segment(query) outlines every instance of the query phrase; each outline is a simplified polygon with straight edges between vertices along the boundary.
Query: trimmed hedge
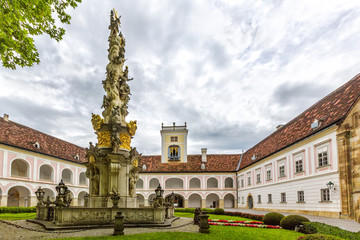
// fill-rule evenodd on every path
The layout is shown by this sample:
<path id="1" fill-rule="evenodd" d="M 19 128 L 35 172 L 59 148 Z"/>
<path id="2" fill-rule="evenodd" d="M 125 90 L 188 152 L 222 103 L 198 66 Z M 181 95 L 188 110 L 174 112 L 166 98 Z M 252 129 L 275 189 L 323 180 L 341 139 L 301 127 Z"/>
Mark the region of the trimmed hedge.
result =
<path id="1" fill-rule="evenodd" d="M 322 223 L 316 222 L 311 222 L 307 223 L 304 223 L 305 228 L 312 227 L 316 229 L 318 233 L 326 235 L 330 235 L 338 237 L 338 238 L 354 240 L 357 239 L 357 240 L 360 239 L 360 232 L 352 232 L 338 228 L 338 227 L 333 226 Z"/>
<path id="2" fill-rule="evenodd" d="M 295 226 L 300 225 L 305 222 L 309 222 L 311 221 L 307 218 L 299 215 L 288 215 L 281 220 L 280 224 L 283 229 L 292 230 L 296 229 L 295 228 Z"/>
<path id="3" fill-rule="evenodd" d="M 263 219 L 264 215 L 258 215 L 246 213 L 238 212 L 225 212 L 224 216 L 225 215 L 232 216 L 236 216 L 250 219 L 259 221 L 263 221 Z"/>
<path id="4" fill-rule="evenodd" d="M 224 215 L 225 212 L 224 209 L 220 208 L 215 208 L 214 210 L 214 214 L 220 215 Z"/>
<path id="5" fill-rule="evenodd" d="M 264 215 L 256 215 L 247 213 L 237 212 L 226 212 L 226 211 L 223 213 L 219 213 L 220 215 L 224 215 L 241 217 L 250 219 L 259 221 L 263 221 L 263 219 Z M 175 212 L 185 212 L 194 213 L 195 208 L 175 208 Z M 214 209 L 202 208 L 202 210 L 206 210 L 208 214 L 216 214 Z M 219 210 L 219 211 L 223 212 L 220 210 Z"/>
<path id="6" fill-rule="evenodd" d="M 269 225 L 280 225 L 280 221 L 284 218 L 284 215 L 281 214 L 276 212 L 270 212 L 272 213 L 268 213 L 264 215 L 263 220 L 264 224 Z"/>
<path id="7" fill-rule="evenodd" d="M 36 212 L 36 207 L 0 207 L 0 213 L 32 213 Z"/>
<path id="8" fill-rule="evenodd" d="M 299 237 L 298 240 L 342 240 L 342 238 L 339 238 L 331 235 L 317 234 L 310 234 L 304 237 Z"/>

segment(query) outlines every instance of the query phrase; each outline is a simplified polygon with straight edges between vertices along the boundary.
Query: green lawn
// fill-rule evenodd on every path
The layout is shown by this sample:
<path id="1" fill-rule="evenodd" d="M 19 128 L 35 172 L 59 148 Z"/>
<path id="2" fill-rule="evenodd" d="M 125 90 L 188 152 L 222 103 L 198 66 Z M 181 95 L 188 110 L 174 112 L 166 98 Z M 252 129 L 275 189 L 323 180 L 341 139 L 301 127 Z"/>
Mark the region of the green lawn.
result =
<path id="1" fill-rule="evenodd" d="M 192 239 L 196 240 L 221 239 L 252 240 L 296 240 L 299 236 L 303 236 L 305 234 L 300 234 L 296 232 L 287 230 L 279 229 L 248 228 L 244 227 L 234 227 L 214 226 L 210 226 L 210 234 L 191 233 L 181 232 L 167 232 L 149 233 L 130 235 L 125 235 L 120 237 L 116 236 L 104 237 L 95 237 L 73 238 L 66 238 L 64 239 L 79 240 L 84 240 L 107 239 L 107 240 L 114 239 L 137 239 L 141 240 L 170 239 Z"/>
<path id="2" fill-rule="evenodd" d="M 0 213 L 0 219 L 3 220 L 19 220 L 28 219 L 32 219 L 36 217 L 36 213 Z"/>
<path id="3" fill-rule="evenodd" d="M 166 239 L 194 239 L 199 240 L 206 239 L 225 239 L 248 240 L 292 240 L 296 240 L 299 236 L 303 236 L 304 234 L 299 233 L 292 231 L 280 229 L 269 229 L 259 228 L 241 227 L 219 226 L 210 226 L 210 234 L 191 233 L 183 232 L 167 232 L 149 233 L 130 235 L 126 235 L 119 237 L 112 236 L 106 237 L 94 237 L 72 238 L 66 238 L 64 239 L 79 240 L 112 239 L 126 239 L 153 240 L 157 239 L 161 240 Z M 214 215 L 210 214 L 210 218 L 214 219 L 233 220 L 246 221 L 253 220 L 244 218 L 231 216 L 221 215 Z M 193 217 L 193 213 L 177 212 L 174 214 L 179 217 Z"/>
<path id="4" fill-rule="evenodd" d="M 209 219 L 217 219 L 228 220 L 245 221 L 257 221 L 255 220 L 239 217 L 233 216 L 221 215 L 207 214 L 209 215 Z M 180 212 L 175 212 L 175 216 L 178 217 L 185 217 L 192 218 L 194 217 L 194 213 Z"/>

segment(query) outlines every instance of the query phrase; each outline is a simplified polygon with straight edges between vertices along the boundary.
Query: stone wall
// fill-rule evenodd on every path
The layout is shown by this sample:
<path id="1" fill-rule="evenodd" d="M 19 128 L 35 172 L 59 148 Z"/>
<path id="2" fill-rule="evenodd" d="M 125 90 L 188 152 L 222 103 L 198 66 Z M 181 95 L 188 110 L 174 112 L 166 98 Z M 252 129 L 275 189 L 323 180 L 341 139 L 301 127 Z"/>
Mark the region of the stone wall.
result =
<path id="1" fill-rule="evenodd" d="M 339 127 L 337 131 L 338 156 L 339 160 L 339 172 L 341 196 L 341 217 L 354 219 L 358 222 L 360 222 L 360 146 L 360 134 L 359 119 L 360 105 L 359 100 L 353 107 Z"/>

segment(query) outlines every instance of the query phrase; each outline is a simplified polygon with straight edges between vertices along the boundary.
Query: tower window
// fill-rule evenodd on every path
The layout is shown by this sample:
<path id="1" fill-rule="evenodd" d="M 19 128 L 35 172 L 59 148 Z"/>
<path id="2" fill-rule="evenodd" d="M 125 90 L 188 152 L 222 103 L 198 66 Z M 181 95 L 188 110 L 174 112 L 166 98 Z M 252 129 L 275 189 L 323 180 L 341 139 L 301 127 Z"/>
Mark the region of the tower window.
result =
<path id="1" fill-rule="evenodd" d="M 171 142 L 178 142 L 178 137 L 176 136 L 171 136 Z"/>
<path id="2" fill-rule="evenodd" d="M 168 154 L 169 160 L 180 160 L 180 147 L 176 145 L 171 145 L 173 146 L 169 146 L 168 150 Z"/>

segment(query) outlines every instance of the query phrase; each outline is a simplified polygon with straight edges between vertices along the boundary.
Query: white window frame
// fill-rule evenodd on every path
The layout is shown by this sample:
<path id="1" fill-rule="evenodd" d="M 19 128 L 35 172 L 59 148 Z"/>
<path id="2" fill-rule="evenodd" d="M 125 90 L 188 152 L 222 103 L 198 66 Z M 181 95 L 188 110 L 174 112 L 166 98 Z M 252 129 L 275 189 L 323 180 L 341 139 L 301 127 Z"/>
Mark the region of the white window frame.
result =
<path id="1" fill-rule="evenodd" d="M 267 166 L 269 167 L 266 167 L 266 181 L 268 181 L 272 180 L 272 175 L 271 166 Z"/>
<path id="2" fill-rule="evenodd" d="M 261 203 L 261 195 L 258 195 L 258 203 Z"/>
<path id="3" fill-rule="evenodd" d="M 286 203 L 286 192 L 282 192 L 281 195 L 281 203 Z"/>
<path id="4" fill-rule="evenodd" d="M 295 173 L 299 173 L 304 172 L 304 158 L 303 153 L 301 153 L 294 156 Z M 301 170 L 300 168 L 299 166 L 301 166 Z"/>
<path id="5" fill-rule="evenodd" d="M 268 194 L 268 203 L 272 203 L 272 194 Z"/>
<path id="6" fill-rule="evenodd" d="M 321 145 L 316 147 L 316 153 L 317 165 L 318 167 L 322 167 L 330 165 L 329 160 L 329 144 L 324 144 L 326 145 Z"/>
<path id="7" fill-rule="evenodd" d="M 251 178 L 251 172 L 249 173 L 247 173 L 247 185 L 250 186 L 251 186 L 252 179 Z"/>
<path id="8" fill-rule="evenodd" d="M 331 201 L 330 190 L 327 188 L 322 189 L 320 190 L 321 198 L 321 202 L 329 202 Z"/>
<path id="9" fill-rule="evenodd" d="M 303 189 L 302 191 L 298 191 L 297 193 L 298 203 L 302 203 L 305 202 L 305 197 Z"/>

